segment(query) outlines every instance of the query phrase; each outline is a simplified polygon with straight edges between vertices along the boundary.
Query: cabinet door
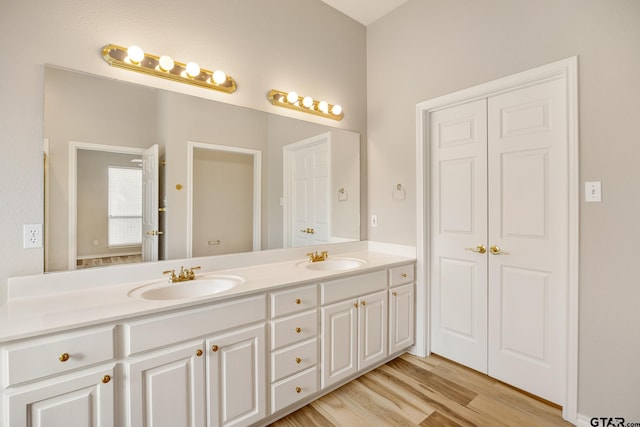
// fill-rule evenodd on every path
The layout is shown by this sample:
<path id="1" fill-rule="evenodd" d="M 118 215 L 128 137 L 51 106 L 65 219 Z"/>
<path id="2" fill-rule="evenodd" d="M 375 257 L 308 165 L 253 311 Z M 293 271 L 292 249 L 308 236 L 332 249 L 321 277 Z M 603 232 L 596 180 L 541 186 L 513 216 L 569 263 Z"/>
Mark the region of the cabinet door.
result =
<path id="1" fill-rule="evenodd" d="M 358 317 L 358 369 L 361 370 L 370 366 L 384 359 L 387 355 L 387 291 L 382 291 L 359 298 Z"/>
<path id="2" fill-rule="evenodd" d="M 209 352 L 208 363 L 209 421 L 209 426 L 213 427 L 251 424 L 266 416 L 266 378 L 265 361 L 266 357 L 265 336 L 265 323 L 253 327 L 218 336 L 207 340 L 207 347 Z"/>
<path id="3" fill-rule="evenodd" d="M 18 388 L 8 393 L 6 399 L 8 406 L 4 425 L 9 426 L 44 427 L 114 427 L 114 395 L 113 366 L 106 369 L 87 370 L 42 382 L 29 386 Z"/>
<path id="4" fill-rule="evenodd" d="M 202 341 L 197 341 L 186 345 L 174 347 L 137 360 L 129 364 L 130 386 L 130 426 L 161 427 L 174 427 L 178 426 L 193 427 L 203 426 L 205 422 L 205 389 L 204 385 L 205 365 L 203 354 Z"/>
<path id="5" fill-rule="evenodd" d="M 414 324 L 415 320 L 414 307 L 414 285 L 413 283 L 406 285 L 389 290 L 389 355 L 404 350 L 414 344 Z"/>
<path id="6" fill-rule="evenodd" d="M 322 307 L 322 387 L 324 388 L 356 373 L 358 369 L 357 346 L 358 304 L 355 299 Z"/>

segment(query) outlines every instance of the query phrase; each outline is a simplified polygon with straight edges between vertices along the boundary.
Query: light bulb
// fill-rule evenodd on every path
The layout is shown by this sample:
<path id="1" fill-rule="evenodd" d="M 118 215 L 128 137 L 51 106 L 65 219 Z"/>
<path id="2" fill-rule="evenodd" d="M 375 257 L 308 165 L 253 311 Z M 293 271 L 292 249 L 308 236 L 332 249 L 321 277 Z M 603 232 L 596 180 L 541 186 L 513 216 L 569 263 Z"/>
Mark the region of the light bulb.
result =
<path id="1" fill-rule="evenodd" d="M 188 76 L 193 78 L 199 76 L 200 72 L 200 68 L 198 64 L 194 62 L 191 62 L 187 63 L 185 68 Z"/>
<path id="2" fill-rule="evenodd" d="M 342 107 L 339 105 L 337 104 L 333 106 L 331 110 L 332 114 L 336 115 L 340 115 L 342 112 Z"/>
<path id="3" fill-rule="evenodd" d="M 214 82 L 217 84 L 221 84 L 225 82 L 227 78 L 226 74 L 223 71 L 219 70 L 215 70 L 212 76 L 213 83 Z"/>
<path id="4" fill-rule="evenodd" d="M 158 63 L 161 70 L 166 72 L 170 71 L 174 68 L 175 64 L 173 59 L 170 56 L 164 55 L 159 58 L 159 59 Z"/>
<path id="5" fill-rule="evenodd" d="M 127 50 L 127 54 L 130 61 L 136 64 L 140 63 L 144 58 L 145 56 L 144 52 L 140 47 L 136 46 L 130 46 Z"/>
<path id="6" fill-rule="evenodd" d="M 298 94 L 294 91 L 292 91 L 287 94 L 287 101 L 292 104 L 296 103 L 298 100 Z"/>
<path id="7" fill-rule="evenodd" d="M 322 112 L 326 114 L 327 112 L 328 114 L 328 103 L 325 101 L 320 101 L 318 105 L 318 109 Z"/>
<path id="8" fill-rule="evenodd" d="M 307 96 L 305 98 L 304 96 L 302 103 L 304 107 L 309 108 L 313 105 L 313 100 L 311 97 Z"/>

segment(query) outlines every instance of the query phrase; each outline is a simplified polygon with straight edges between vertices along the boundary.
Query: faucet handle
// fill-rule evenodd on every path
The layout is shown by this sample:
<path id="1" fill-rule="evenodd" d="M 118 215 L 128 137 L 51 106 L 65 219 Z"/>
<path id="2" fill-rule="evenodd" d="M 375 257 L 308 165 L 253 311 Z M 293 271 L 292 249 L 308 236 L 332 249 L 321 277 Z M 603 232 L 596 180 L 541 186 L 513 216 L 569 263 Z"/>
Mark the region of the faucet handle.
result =
<path id="1" fill-rule="evenodd" d="M 186 270 L 186 278 L 189 280 L 193 280 L 195 279 L 195 275 L 194 270 L 197 270 L 201 268 L 201 266 L 193 266 L 195 267 L 191 267 Z"/>
<path id="2" fill-rule="evenodd" d="M 169 281 L 171 283 L 175 283 L 177 280 L 178 279 L 175 273 L 175 270 L 168 270 L 161 273 L 164 275 L 169 274 L 171 275 Z"/>

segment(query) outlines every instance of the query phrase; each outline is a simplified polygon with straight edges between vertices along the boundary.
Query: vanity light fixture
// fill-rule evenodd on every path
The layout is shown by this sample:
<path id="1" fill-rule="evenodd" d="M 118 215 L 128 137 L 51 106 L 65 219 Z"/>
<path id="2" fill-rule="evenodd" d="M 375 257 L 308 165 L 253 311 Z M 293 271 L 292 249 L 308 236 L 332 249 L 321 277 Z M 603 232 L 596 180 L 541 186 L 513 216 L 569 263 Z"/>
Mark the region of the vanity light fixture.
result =
<path id="1" fill-rule="evenodd" d="M 196 62 L 181 63 L 166 55 L 157 56 L 144 52 L 139 46 L 131 46 L 127 48 L 111 44 L 103 47 L 103 57 L 110 65 L 159 77 L 209 89 L 232 93 L 236 91 L 237 85 L 234 79 L 219 70 L 213 72 L 200 67 Z"/>
<path id="2" fill-rule="evenodd" d="M 344 116 L 341 105 L 334 104 L 330 104 L 325 101 L 317 101 L 308 96 L 303 97 L 292 91 L 289 93 L 273 89 L 268 94 L 267 98 L 274 105 L 321 116 L 335 120 L 340 121 Z"/>

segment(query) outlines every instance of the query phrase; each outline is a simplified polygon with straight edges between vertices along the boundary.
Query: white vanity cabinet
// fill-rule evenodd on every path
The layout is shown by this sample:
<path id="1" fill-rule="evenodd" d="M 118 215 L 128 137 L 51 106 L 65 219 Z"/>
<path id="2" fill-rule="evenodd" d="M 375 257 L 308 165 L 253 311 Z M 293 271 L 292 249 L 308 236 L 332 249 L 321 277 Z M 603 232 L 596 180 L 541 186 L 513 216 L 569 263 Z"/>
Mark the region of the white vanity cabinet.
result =
<path id="1" fill-rule="evenodd" d="M 2 347 L 2 356 L 5 366 L 2 378 L 4 392 L 3 407 L 3 425 L 10 426 L 46 427 L 69 426 L 96 427 L 113 426 L 115 418 L 114 389 L 115 330 L 114 326 L 94 328 L 17 341 Z"/>
<path id="2" fill-rule="evenodd" d="M 385 359 L 387 355 L 387 272 L 385 270 L 357 276 L 321 283 L 322 321 L 322 387 L 325 388 L 349 377 Z"/>
<path id="3" fill-rule="evenodd" d="M 207 340 L 208 355 L 207 360 L 207 393 L 209 397 L 209 413 L 207 426 L 214 427 L 252 424 L 266 416 L 266 383 L 265 356 L 266 352 L 265 339 L 266 324 L 262 323 L 254 326 L 213 337 Z"/>
<path id="4" fill-rule="evenodd" d="M 410 264 L 389 269 L 389 355 L 398 354 L 414 344 L 415 324 L 415 283 L 414 265 Z"/>
<path id="5" fill-rule="evenodd" d="M 123 424 L 132 427 L 183 427 L 246 425 L 266 417 L 265 357 L 266 295 L 251 297 L 214 304 L 197 309 L 190 309 L 128 322 L 124 326 L 126 360 L 125 367 L 128 386 L 127 418 Z"/>
<path id="6" fill-rule="evenodd" d="M 318 294 L 317 285 L 313 284 L 271 293 L 270 297 L 271 307 L 271 411 L 273 413 L 304 399 L 318 391 Z"/>
<path id="7" fill-rule="evenodd" d="M 194 427 L 204 426 L 205 420 L 205 367 L 203 341 L 196 341 L 177 346 L 134 359 L 128 366 L 128 373 L 130 392 L 129 408 L 130 426 L 163 427 L 171 427 L 175 426 Z"/>

